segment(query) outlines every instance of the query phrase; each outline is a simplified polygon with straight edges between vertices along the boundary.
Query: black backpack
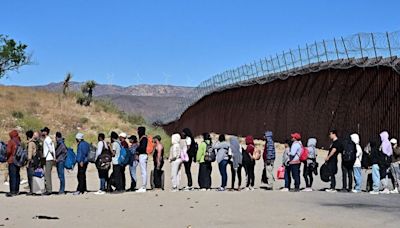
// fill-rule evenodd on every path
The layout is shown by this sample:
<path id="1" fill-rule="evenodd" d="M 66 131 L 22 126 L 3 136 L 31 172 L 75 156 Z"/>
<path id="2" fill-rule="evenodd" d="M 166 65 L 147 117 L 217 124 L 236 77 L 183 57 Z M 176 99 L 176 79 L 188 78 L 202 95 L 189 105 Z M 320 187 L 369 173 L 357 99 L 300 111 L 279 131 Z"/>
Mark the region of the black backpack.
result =
<path id="1" fill-rule="evenodd" d="M 214 149 L 212 148 L 212 144 L 210 143 L 206 143 L 206 151 L 204 159 L 207 162 L 214 162 L 216 159 L 216 153 Z"/>
<path id="2" fill-rule="evenodd" d="M 330 181 L 331 173 L 331 172 L 327 164 L 328 163 L 325 163 L 321 166 L 320 171 L 320 177 L 323 182 L 328 182 Z"/>
<path id="3" fill-rule="evenodd" d="M 110 150 L 104 146 L 106 145 L 104 143 L 103 146 L 102 152 L 98 157 L 96 161 L 96 168 L 99 170 L 106 170 L 110 169 L 112 160 L 112 156 Z"/>
<path id="4" fill-rule="evenodd" d="M 3 163 L 7 161 L 7 153 L 6 149 L 7 145 L 3 142 L 0 142 L 0 163 Z"/>
<path id="5" fill-rule="evenodd" d="M 363 169 L 367 169 L 372 165 L 371 162 L 371 154 L 365 151 L 363 151 L 362 159 L 361 162 L 361 166 Z"/>
<path id="6" fill-rule="evenodd" d="M 349 139 L 345 140 L 344 139 L 343 145 L 343 149 L 344 149 L 342 153 L 342 161 L 349 164 L 354 164 L 354 163 L 356 159 L 356 144 Z"/>
<path id="7" fill-rule="evenodd" d="M 28 156 L 28 152 L 27 151 L 22 145 L 18 144 L 17 145 L 17 146 L 14 158 L 14 162 L 13 162 L 16 166 L 21 167 L 26 165 Z"/>

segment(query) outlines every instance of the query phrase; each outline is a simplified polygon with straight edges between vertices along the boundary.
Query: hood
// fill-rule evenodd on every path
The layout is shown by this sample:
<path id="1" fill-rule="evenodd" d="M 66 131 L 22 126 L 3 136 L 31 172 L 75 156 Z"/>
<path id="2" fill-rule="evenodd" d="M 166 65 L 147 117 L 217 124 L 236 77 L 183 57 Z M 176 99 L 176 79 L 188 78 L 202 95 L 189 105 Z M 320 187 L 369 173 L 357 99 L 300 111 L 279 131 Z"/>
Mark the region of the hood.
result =
<path id="1" fill-rule="evenodd" d="M 16 130 L 12 130 L 9 134 L 9 135 L 11 139 L 18 138 L 19 136 L 18 131 Z"/>
<path id="2" fill-rule="evenodd" d="M 350 136 L 351 140 L 356 144 L 360 144 L 360 138 L 358 134 L 353 134 L 351 135 Z"/>
<path id="3" fill-rule="evenodd" d="M 307 143 L 307 147 L 316 147 L 317 143 L 317 139 L 315 138 L 309 138 Z"/>
<path id="4" fill-rule="evenodd" d="M 270 139 L 274 136 L 273 135 L 272 131 L 266 131 L 265 134 L 265 138 Z"/>
<path id="5" fill-rule="evenodd" d="M 380 133 L 380 137 L 382 142 L 390 140 L 389 139 L 389 135 L 387 131 L 382 131 L 384 132 Z"/>
<path id="6" fill-rule="evenodd" d="M 253 136 L 249 136 L 251 135 L 247 136 L 246 135 L 245 141 L 247 146 L 248 145 L 253 144 L 254 146 L 254 141 Z"/>
<path id="7" fill-rule="evenodd" d="M 391 144 L 389 140 L 389 135 L 387 131 L 383 131 L 380 135 L 380 136 L 382 143 L 382 152 L 388 156 L 391 156 L 393 153 L 393 149 Z"/>
<path id="8" fill-rule="evenodd" d="M 238 138 L 234 136 L 233 135 L 230 139 L 230 145 L 233 151 L 235 149 L 240 149 L 240 146 Z"/>
<path id="9" fill-rule="evenodd" d="M 171 138 L 172 145 L 173 144 L 179 144 L 179 143 L 181 139 L 181 138 L 180 134 L 173 134 Z"/>

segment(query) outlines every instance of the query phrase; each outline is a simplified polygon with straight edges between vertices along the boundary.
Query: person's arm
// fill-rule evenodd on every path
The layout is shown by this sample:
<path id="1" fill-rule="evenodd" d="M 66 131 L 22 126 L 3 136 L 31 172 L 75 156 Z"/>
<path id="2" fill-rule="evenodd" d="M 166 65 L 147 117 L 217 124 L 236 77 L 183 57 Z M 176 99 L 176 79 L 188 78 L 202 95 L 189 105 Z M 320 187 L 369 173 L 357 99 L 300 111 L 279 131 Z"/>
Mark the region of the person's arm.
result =
<path id="1" fill-rule="evenodd" d="M 206 147 L 205 143 L 200 143 L 197 153 L 196 157 L 196 161 L 199 162 L 201 161 L 202 157 L 204 157 L 205 153 Z"/>
<path id="2" fill-rule="evenodd" d="M 116 154 L 117 146 L 117 145 L 114 141 L 114 143 L 112 143 L 111 147 L 112 145 L 112 149 L 111 152 L 113 158 Z"/>
<path id="3" fill-rule="evenodd" d="M 161 161 L 162 157 L 161 159 L 162 149 L 163 149 L 161 145 L 157 145 L 156 149 L 157 151 L 157 162 L 156 160 L 157 167 L 155 167 L 159 170 L 161 165 Z"/>
<path id="4" fill-rule="evenodd" d="M 35 147 L 34 149 L 34 145 L 35 145 L 33 142 L 29 142 L 28 145 L 28 159 L 27 157 L 28 163 L 32 160 Z"/>
<path id="5" fill-rule="evenodd" d="M 336 148 L 332 148 L 331 152 L 329 153 L 328 154 L 325 160 L 325 161 L 329 161 L 330 158 L 336 153 L 337 149 Z"/>
<path id="6" fill-rule="evenodd" d="M 99 141 L 98 144 L 96 154 L 96 159 L 97 161 L 97 157 L 101 155 L 99 154 L 101 154 L 103 150 L 103 146 L 104 142 L 103 141 Z"/>
<path id="7" fill-rule="evenodd" d="M 14 151 L 16 146 L 15 147 L 15 143 L 9 142 L 8 143 L 6 148 L 7 154 L 7 159 L 11 157 L 13 152 Z"/>

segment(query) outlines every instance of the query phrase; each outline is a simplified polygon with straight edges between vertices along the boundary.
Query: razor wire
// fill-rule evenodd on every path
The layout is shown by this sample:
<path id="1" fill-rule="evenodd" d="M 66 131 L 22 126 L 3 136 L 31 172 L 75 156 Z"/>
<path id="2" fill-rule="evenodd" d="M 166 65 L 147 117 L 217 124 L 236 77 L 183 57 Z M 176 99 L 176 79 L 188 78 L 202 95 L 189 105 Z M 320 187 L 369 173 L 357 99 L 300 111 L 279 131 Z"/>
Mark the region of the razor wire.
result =
<path id="1" fill-rule="evenodd" d="M 210 94 L 228 89 L 237 87 L 250 86 L 256 84 L 265 84 L 277 79 L 284 80 L 291 76 L 301 75 L 319 71 L 330 68 L 335 69 L 347 69 L 354 66 L 363 67 L 371 67 L 379 65 L 391 66 L 396 72 L 400 74 L 400 38 L 400 31 L 388 33 L 360 33 L 344 37 L 337 38 L 310 43 L 302 47 L 298 47 L 275 55 L 263 58 L 216 75 L 200 83 L 184 101 L 177 104 L 173 111 L 166 113 L 155 122 L 165 124 L 178 120 L 186 110 L 204 97 Z"/>

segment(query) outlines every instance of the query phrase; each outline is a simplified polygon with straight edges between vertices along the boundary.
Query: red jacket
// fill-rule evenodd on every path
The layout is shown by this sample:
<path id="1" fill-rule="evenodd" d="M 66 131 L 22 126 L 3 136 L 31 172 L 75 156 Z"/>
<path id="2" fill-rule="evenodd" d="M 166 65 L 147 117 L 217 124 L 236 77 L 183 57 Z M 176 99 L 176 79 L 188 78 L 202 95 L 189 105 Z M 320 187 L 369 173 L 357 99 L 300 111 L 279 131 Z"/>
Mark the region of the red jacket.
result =
<path id="1" fill-rule="evenodd" d="M 14 162 L 14 158 L 17 148 L 17 147 L 20 143 L 21 140 L 20 139 L 17 131 L 15 130 L 14 130 L 9 133 L 10 139 L 7 144 L 7 162 L 8 164 L 12 164 Z"/>
<path id="2" fill-rule="evenodd" d="M 253 153 L 255 149 L 254 140 L 252 136 L 246 136 L 245 141 L 247 146 L 246 151 L 248 154 L 253 155 Z"/>

